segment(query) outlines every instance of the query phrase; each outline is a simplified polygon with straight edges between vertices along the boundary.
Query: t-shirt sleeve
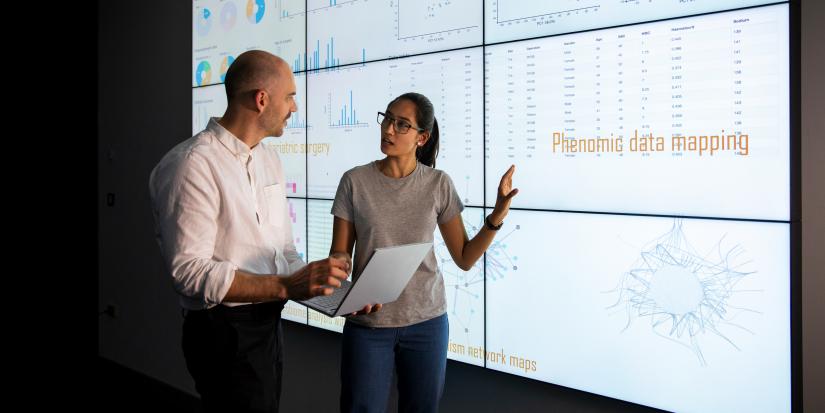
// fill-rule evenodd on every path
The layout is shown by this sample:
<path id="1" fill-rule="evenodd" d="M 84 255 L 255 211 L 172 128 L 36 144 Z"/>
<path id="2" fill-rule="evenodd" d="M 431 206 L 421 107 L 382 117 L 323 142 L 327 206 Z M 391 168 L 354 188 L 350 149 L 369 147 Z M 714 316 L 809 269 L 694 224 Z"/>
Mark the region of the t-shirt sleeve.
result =
<path id="1" fill-rule="evenodd" d="M 438 224 L 443 224 L 454 218 L 455 216 L 463 211 L 464 206 L 456 190 L 452 180 L 445 172 L 440 181 L 439 195 L 440 199 L 440 206 L 437 220 Z"/>
<path id="2" fill-rule="evenodd" d="M 336 216 L 350 222 L 354 222 L 354 213 L 352 193 L 352 181 L 350 173 L 345 173 L 342 177 L 339 183 L 334 201 L 331 209 L 331 213 Z"/>

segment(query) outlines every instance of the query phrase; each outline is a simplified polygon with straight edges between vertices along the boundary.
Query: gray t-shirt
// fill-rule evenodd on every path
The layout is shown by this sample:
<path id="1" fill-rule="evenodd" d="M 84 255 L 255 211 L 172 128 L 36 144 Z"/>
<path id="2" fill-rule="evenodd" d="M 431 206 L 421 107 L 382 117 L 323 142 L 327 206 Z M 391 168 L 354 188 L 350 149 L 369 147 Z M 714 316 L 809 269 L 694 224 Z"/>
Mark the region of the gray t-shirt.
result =
<path id="1" fill-rule="evenodd" d="M 364 269 L 373 249 L 411 243 L 432 242 L 436 225 L 449 221 L 462 211 L 464 207 L 449 176 L 444 172 L 419 163 L 411 174 L 402 178 L 392 178 L 382 174 L 376 161 L 348 170 L 341 178 L 331 212 L 335 216 L 354 223 L 356 236 L 353 277 L 357 279 Z M 430 250 L 397 301 L 385 304 L 381 310 L 372 314 L 348 317 L 350 321 L 372 327 L 401 327 L 428 320 L 446 312 L 446 302 L 443 278 L 438 268 L 434 252 Z"/>

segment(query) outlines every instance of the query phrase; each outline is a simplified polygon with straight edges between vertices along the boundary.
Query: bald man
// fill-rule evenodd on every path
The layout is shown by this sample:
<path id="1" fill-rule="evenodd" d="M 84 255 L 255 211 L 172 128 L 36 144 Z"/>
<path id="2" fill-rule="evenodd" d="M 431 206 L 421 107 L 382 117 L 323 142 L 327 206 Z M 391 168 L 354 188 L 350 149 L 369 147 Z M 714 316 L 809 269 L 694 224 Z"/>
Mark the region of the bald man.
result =
<path id="1" fill-rule="evenodd" d="M 281 311 L 287 299 L 304 299 L 318 295 L 329 295 L 348 275 L 349 263 L 345 260 L 330 258 L 305 264 L 296 253 L 284 188 L 286 184 L 281 162 L 275 150 L 259 143 L 267 136 L 282 136 L 288 117 L 296 111 L 294 78 L 287 63 L 274 55 L 261 51 L 249 51 L 239 55 L 227 72 L 225 82 L 228 106 L 222 117 L 210 119 L 206 129 L 172 148 L 152 171 L 149 183 L 157 240 L 184 312 L 182 344 L 187 367 L 194 380 L 206 411 L 235 412 L 277 412 L 280 398 L 282 363 Z"/>

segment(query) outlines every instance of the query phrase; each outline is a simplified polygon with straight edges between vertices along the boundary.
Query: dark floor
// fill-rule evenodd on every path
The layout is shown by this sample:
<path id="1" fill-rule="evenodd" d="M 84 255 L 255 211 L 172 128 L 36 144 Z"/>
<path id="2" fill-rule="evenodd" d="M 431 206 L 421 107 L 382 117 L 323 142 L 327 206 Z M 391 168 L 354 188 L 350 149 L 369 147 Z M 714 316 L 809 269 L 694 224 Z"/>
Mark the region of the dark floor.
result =
<path id="1" fill-rule="evenodd" d="M 98 357 L 98 372 L 97 377 L 99 388 L 98 407 L 95 411 L 106 412 L 141 411 L 147 412 L 162 411 L 172 411 L 178 413 L 200 413 L 202 410 L 199 399 L 159 381 L 104 358 Z"/>
<path id="2" fill-rule="evenodd" d="M 448 361 L 445 389 L 440 408 L 442 413 L 455 412 L 491 413 L 512 412 L 617 413 L 657 413 L 662 411 L 656 409 L 517 376 L 497 372 L 463 363 Z M 337 412 L 339 392 L 340 334 L 287 321 L 284 325 L 284 380 L 282 389 L 281 412 L 319 413 Z M 171 411 L 178 413 L 202 412 L 199 398 L 102 357 L 98 357 L 98 381 L 101 392 L 96 399 L 99 411 L 109 412 L 138 411 L 148 412 Z M 397 413 L 397 396 L 394 391 L 390 398 L 387 413 Z"/>
<path id="3" fill-rule="evenodd" d="M 97 399 L 97 412 L 137 412 L 172 411 L 178 413 L 202 413 L 200 399 L 196 397 L 102 357 L 98 357 L 98 382 L 101 389 Z M 580 394 L 572 394 L 570 389 L 558 388 L 553 396 L 553 402 L 544 404 L 539 400 L 534 400 L 531 408 L 517 407 L 514 411 L 589 412 L 656 412 L 657 410 L 578 392 L 572 391 Z M 441 411 L 465 411 L 466 404 L 461 400 L 484 397 L 472 389 L 461 389 L 462 386 L 454 386 L 451 396 L 445 397 L 442 401 Z M 529 387 L 525 393 L 541 394 L 547 391 L 545 384 L 526 380 L 520 385 Z M 329 406 L 305 405 L 295 411 L 314 412 L 325 411 Z M 472 374 L 472 373 L 455 371 L 464 369 L 479 370 L 472 366 L 466 366 L 460 363 L 452 363 L 453 374 Z M 282 406 L 282 410 L 293 411 L 289 406 Z M 387 412 L 395 412 L 396 408 L 390 407 Z M 546 410 L 534 408 L 542 404 Z M 514 407 L 521 403 L 514 403 Z"/>

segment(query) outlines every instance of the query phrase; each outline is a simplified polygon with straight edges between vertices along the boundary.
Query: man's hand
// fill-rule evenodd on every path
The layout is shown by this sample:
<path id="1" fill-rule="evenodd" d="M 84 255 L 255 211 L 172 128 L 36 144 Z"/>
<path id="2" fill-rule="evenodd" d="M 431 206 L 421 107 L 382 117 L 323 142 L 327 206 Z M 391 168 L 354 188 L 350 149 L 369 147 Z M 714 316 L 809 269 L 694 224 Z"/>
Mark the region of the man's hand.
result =
<path id="1" fill-rule="evenodd" d="M 349 254 L 345 252 L 333 252 L 330 256 L 331 258 L 335 258 L 341 260 L 346 261 L 347 265 L 347 268 L 346 270 L 350 275 L 352 271 L 352 260 L 350 254 Z"/>
<path id="2" fill-rule="evenodd" d="M 346 280 L 348 276 L 349 265 L 346 260 L 331 257 L 321 260 L 313 261 L 284 280 L 284 284 L 287 290 L 287 298 L 295 300 L 303 300 L 319 295 L 329 295 L 333 293 L 333 288 L 337 288 L 341 286 L 341 281 Z"/>
<path id="3" fill-rule="evenodd" d="M 348 273 L 352 274 L 351 273 L 352 269 L 352 260 L 350 254 L 345 252 L 334 252 L 330 254 L 330 258 L 334 258 L 346 261 L 348 265 Z M 369 314 L 380 310 L 383 304 L 367 304 L 362 310 L 355 312 L 350 313 L 351 316 Z"/>

